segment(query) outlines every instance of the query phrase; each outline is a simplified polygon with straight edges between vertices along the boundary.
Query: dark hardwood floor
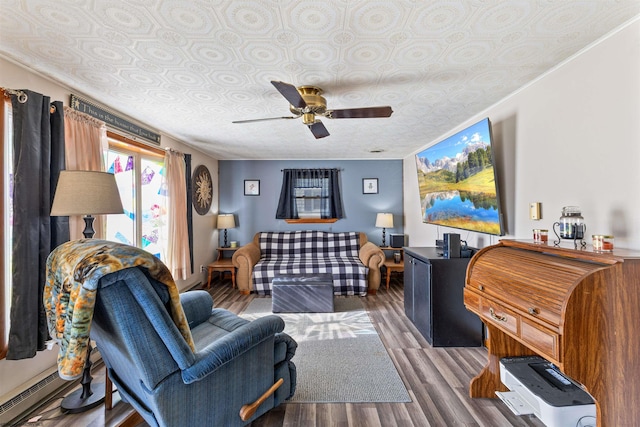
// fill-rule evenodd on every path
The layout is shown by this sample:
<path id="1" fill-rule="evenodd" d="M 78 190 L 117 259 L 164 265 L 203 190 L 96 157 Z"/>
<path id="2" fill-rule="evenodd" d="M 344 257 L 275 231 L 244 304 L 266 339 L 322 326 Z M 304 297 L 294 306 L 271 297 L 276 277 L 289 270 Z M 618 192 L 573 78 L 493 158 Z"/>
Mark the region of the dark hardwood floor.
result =
<path id="1" fill-rule="evenodd" d="M 270 411 L 252 423 L 252 427 L 309 426 L 367 426 L 476 426 L 497 427 L 520 426 L 545 426 L 533 416 L 518 417 L 512 414 L 508 408 L 497 399 L 472 399 L 468 397 L 468 382 L 481 370 L 486 360 L 486 348 L 432 348 L 404 315 L 402 281 L 400 276 L 392 279 L 390 290 L 381 288 L 376 296 L 362 298 L 370 317 L 396 366 L 413 401 L 409 403 L 386 403 L 284 404 Z M 57 409 L 60 400 L 55 400 L 30 416 L 43 415 L 36 423 L 19 425 L 32 426 L 82 426 L 121 425 L 122 420 L 133 411 L 129 405 L 121 402 L 115 404 L 114 409 L 106 412 L 103 405 L 83 414 L 62 416 Z M 215 282 L 210 290 L 216 307 L 225 308 L 237 313 L 242 312 L 255 295 L 243 296 L 231 288 L 230 279 Z M 96 382 L 103 376 L 104 368 L 97 367 L 95 371 Z M 127 423 L 128 426 L 146 426 L 146 423 Z"/>

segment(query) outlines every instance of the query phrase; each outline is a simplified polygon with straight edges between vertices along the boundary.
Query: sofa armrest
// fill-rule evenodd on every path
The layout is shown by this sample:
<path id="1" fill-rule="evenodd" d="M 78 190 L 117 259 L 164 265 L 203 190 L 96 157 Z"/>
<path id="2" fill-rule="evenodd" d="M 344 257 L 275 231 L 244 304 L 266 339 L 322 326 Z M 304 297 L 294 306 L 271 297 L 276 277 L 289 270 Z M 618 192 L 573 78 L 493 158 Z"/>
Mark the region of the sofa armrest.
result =
<path id="1" fill-rule="evenodd" d="M 252 289 L 252 280 L 251 280 L 253 268 L 260 258 L 260 248 L 254 241 L 241 247 L 233 254 L 232 261 L 234 266 L 237 270 L 236 277 L 236 283 L 239 291 L 244 294 L 249 294 Z"/>
<path id="2" fill-rule="evenodd" d="M 283 361 L 288 361 L 292 359 L 297 349 L 298 345 L 296 341 L 290 336 L 283 332 L 275 334 L 275 362 L 276 364 Z"/>
<path id="3" fill-rule="evenodd" d="M 189 325 L 189 328 L 192 329 L 199 325 L 208 319 L 211 315 L 213 304 L 213 300 L 211 296 L 208 292 L 201 290 L 193 290 L 180 294 L 180 301 Z"/>
<path id="4" fill-rule="evenodd" d="M 276 334 L 283 331 L 284 327 L 284 322 L 280 317 L 273 315 L 269 315 L 257 319 L 238 328 L 221 338 L 217 339 L 208 345 L 196 354 L 196 362 L 187 369 L 182 370 L 182 378 L 185 384 L 189 384 L 201 380 L 209 375 L 235 358 L 250 350 L 257 345 L 270 337 L 274 338 Z"/>
<path id="5" fill-rule="evenodd" d="M 367 242 L 360 248 L 359 257 L 364 265 L 369 268 L 368 279 L 368 292 L 375 294 L 380 286 L 381 274 L 380 270 L 384 263 L 385 259 L 385 254 L 379 247 L 371 242 Z"/>
<path id="6" fill-rule="evenodd" d="M 370 268 L 376 268 L 380 269 L 384 263 L 385 259 L 384 253 L 380 247 L 371 242 L 367 242 L 360 248 L 359 253 L 359 257 L 363 264 Z"/>

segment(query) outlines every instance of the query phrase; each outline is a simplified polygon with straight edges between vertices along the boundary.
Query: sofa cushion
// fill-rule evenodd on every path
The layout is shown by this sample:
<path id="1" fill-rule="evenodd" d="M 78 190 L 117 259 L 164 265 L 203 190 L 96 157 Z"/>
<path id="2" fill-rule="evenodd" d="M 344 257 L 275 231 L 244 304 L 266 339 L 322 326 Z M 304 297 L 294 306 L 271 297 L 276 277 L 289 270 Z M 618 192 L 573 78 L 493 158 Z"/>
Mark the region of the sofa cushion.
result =
<path id="1" fill-rule="evenodd" d="M 359 233 L 355 232 L 341 232 L 305 231 L 295 231 L 291 232 L 264 232 L 260 233 L 259 240 L 261 255 L 264 258 L 269 258 L 286 256 L 293 257 L 324 257 L 328 256 L 339 257 L 353 257 L 357 258 L 360 247 L 359 240 Z"/>
<path id="2" fill-rule="evenodd" d="M 356 257 L 302 257 L 282 256 L 278 258 L 263 258 L 254 266 L 253 275 L 255 290 L 258 294 L 271 295 L 271 284 L 274 277 L 278 274 L 295 274 L 328 273 L 333 274 L 334 294 L 339 295 L 367 295 L 367 282 L 368 268 Z"/>

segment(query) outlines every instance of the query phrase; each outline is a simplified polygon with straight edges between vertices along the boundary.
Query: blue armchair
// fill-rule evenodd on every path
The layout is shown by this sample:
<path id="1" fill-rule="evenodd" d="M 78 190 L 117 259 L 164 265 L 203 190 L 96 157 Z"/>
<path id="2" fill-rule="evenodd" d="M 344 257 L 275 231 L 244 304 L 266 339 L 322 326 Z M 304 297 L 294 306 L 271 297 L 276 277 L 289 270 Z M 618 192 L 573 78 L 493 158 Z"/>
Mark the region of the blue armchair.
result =
<path id="1" fill-rule="evenodd" d="M 107 367 L 109 376 L 118 389 L 123 399 L 131 404 L 150 425 L 169 426 L 229 426 L 244 425 L 294 395 L 296 378 L 295 367 L 291 361 L 297 345 L 291 337 L 283 333 L 284 321 L 276 316 L 268 316 L 249 322 L 224 309 L 212 309 L 213 301 L 206 291 L 192 291 L 179 295 L 197 351 L 193 352 L 175 325 L 168 311 L 170 297 L 166 286 L 149 277 L 144 268 L 134 267 L 108 274 L 100 279 L 97 291 L 91 333 Z M 244 420 L 239 415 L 242 406 L 256 403 L 257 409 L 254 413 L 245 409 Z M 282 383 L 271 396 L 263 396 L 281 377 Z"/>

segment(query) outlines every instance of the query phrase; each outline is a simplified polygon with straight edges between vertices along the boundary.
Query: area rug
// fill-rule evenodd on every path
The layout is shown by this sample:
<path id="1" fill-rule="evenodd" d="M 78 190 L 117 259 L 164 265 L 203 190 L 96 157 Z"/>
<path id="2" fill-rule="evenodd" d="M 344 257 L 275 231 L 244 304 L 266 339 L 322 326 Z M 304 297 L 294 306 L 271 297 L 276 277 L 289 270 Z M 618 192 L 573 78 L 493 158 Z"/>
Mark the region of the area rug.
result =
<path id="1" fill-rule="evenodd" d="M 309 403 L 358 402 L 410 402 L 411 400 L 404 384 L 362 304 L 359 297 L 335 298 L 335 313 L 277 313 L 285 322 L 285 332 L 292 336 L 299 344 L 293 360 L 297 368 L 297 390 L 290 402 Z M 251 320 L 271 313 L 271 298 L 255 298 L 240 316 Z"/>

